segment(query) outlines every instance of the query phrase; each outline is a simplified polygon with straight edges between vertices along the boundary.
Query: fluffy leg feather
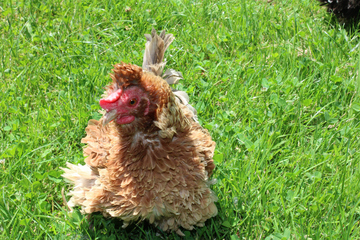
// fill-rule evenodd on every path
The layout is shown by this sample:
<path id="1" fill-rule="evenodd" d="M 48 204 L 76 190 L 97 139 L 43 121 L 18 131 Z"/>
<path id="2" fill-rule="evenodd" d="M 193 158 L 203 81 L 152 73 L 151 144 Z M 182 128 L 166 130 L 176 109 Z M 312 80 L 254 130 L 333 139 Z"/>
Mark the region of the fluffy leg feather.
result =
<path id="1" fill-rule="evenodd" d="M 77 205 L 79 205 L 83 206 L 83 204 L 86 199 L 86 194 L 95 184 L 96 179 L 97 180 L 98 176 L 91 170 L 90 166 L 86 165 L 75 165 L 70 163 L 66 163 L 68 168 L 61 168 L 61 169 L 66 172 L 61 176 L 66 179 L 70 180 L 74 185 L 73 191 L 72 191 L 68 194 L 73 196 L 72 197 L 68 203 L 68 207 L 73 207 Z"/>

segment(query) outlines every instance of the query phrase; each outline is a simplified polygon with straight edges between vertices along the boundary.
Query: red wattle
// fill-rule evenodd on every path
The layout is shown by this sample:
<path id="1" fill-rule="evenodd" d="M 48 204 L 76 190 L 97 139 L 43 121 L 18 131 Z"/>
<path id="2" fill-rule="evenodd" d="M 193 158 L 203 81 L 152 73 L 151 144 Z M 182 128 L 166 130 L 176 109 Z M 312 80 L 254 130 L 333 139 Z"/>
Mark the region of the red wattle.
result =
<path id="1" fill-rule="evenodd" d="M 127 116 L 122 116 L 118 119 L 115 121 L 119 124 L 127 124 L 133 122 L 135 120 L 135 116 L 129 115 Z"/>

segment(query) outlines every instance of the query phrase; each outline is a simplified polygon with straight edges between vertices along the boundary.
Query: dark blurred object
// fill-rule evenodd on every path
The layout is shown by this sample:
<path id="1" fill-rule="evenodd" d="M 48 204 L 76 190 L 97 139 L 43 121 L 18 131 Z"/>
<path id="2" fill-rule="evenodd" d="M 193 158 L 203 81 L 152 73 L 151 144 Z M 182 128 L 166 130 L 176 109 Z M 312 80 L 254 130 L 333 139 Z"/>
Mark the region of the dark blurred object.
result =
<path id="1" fill-rule="evenodd" d="M 322 3 L 321 4 L 322 6 L 326 6 L 328 11 L 329 12 L 334 14 L 341 22 L 358 21 L 360 16 L 360 0 L 317 0 Z"/>

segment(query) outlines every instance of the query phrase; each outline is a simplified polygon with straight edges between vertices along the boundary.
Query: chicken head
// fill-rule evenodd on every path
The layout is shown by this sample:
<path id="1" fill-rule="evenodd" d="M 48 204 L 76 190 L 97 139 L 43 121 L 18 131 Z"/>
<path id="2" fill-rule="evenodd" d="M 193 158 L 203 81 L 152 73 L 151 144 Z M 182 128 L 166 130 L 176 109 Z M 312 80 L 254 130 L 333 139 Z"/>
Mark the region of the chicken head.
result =
<path id="1" fill-rule="evenodd" d="M 134 121 L 136 117 L 146 116 L 149 112 L 150 101 L 145 91 L 138 86 L 130 86 L 124 89 L 121 88 L 115 91 L 107 97 L 100 100 L 99 104 L 107 113 L 105 114 L 104 125 L 105 125 L 113 120 L 119 124 L 128 124 Z"/>

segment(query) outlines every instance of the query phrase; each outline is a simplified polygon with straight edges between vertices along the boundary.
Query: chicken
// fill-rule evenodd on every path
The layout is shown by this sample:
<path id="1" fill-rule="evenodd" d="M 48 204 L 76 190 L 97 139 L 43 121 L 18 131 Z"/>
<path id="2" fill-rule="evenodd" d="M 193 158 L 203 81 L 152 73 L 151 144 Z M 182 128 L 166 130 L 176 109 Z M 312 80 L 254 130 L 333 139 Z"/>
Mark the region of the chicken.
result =
<path id="1" fill-rule="evenodd" d="M 318 0 L 322 3 L 320 4 L 323 5 L 327 6 L 328 10 L 328 12 L 330 12 L 334 14 L 342 21 L 346 22 L 350 20 L 355 20 L 359 18 L 360 8 L 360 1 L 358 0 Z"/>
<path id="2" fill-rule="evenodd" d="M 208 188 L 212 182 L 209 178 L 214 170 L 213 156 L 215 144 L 207 130 L 201 127 L 197 121 L 195 109 L 188 104 L 189 98 L 185 92 L 172 90 L 169 84 L 176 84 L 182 76 L 179 72 L 169 69 L 160 77 L 166 64 L 163 60 L 165 51 L 174 39 L 173 35 L 163 32 L 158 36 L 153 28 L 151 35 L 145 35 L 147 39 L 142 69 L 135 65 L 121 63 L 114 66 L 111 84 L 107 86 L 104 95 L 99 104 L 106 112 L 100 120 L 90 120 L 86 129 L 87 136 L 81 140 L 88 145 L 84 149 L 85 165 L 67 163 L 63 177 L 74 185 L 68 206 L 80 206 L 84 214 L 100 212 L 107 217 L 116 217 L 123 220 L 123 228 L 133 221 L 147 220 L 165 231 L 173 231 L 183 236 L 180 227 L 191 230 L 196 226 L 204 226 L 204 222 L 217 214 L 216 195 Z"/>

